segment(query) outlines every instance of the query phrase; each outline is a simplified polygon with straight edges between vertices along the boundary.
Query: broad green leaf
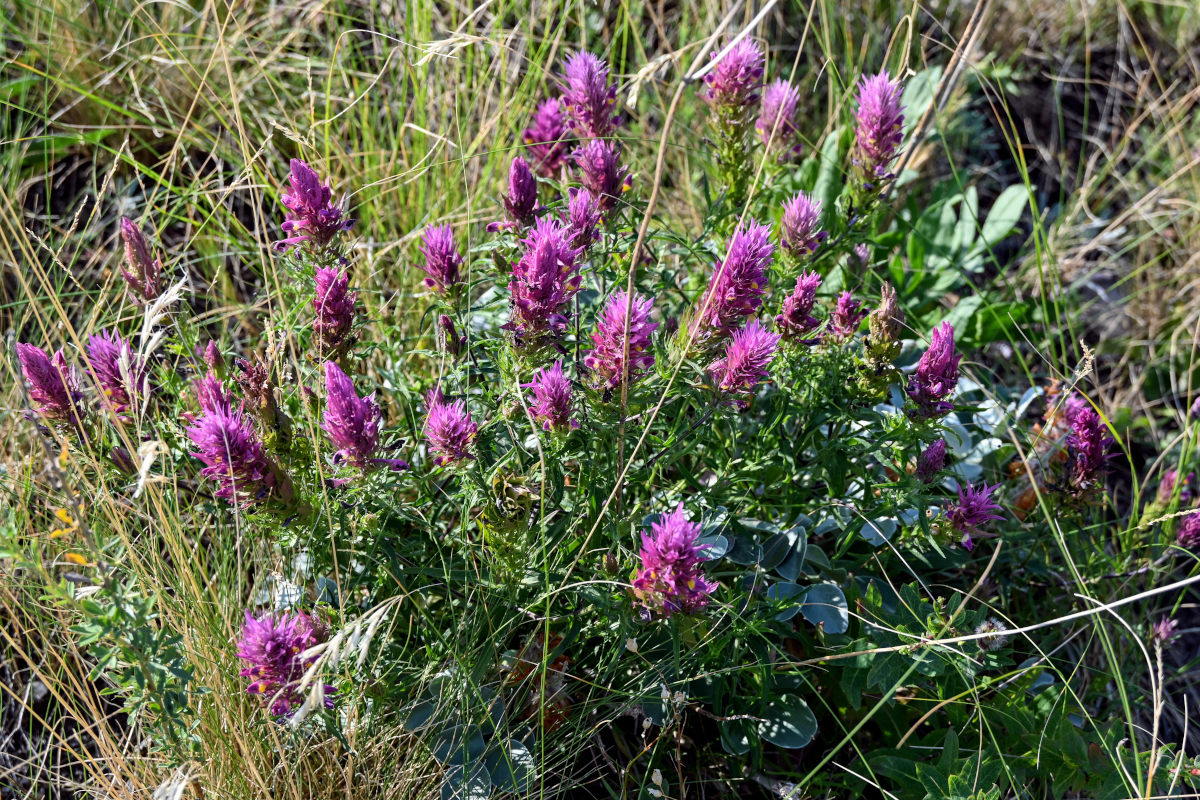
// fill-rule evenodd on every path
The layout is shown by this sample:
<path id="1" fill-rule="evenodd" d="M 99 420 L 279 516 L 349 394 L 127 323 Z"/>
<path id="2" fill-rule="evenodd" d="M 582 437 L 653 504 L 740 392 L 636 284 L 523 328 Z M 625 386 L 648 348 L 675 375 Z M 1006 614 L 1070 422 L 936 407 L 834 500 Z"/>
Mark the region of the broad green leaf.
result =
<path id="1" fill-rule="evenodd" d="M 831 634 L 843 634 L 848 629 L 849 621 L 847 601 L 841 588 L 832 584 L 825 583 L 812 586 L 806 594 L 801 611 L 806 620 L 814 624 L 822 627 L 825 632 Z"/>
<path id="2" fill-rule="evenodd" d="M 760 714 L 762 721 L 758 723 L 758 733 L 764 740 L 782 748 L 797 749 L 805 746 L 811 742 L 817 730 L 816 718 L 803 699 L 795 695 L 785 695 L 770 702 L 765 710 Z"/>

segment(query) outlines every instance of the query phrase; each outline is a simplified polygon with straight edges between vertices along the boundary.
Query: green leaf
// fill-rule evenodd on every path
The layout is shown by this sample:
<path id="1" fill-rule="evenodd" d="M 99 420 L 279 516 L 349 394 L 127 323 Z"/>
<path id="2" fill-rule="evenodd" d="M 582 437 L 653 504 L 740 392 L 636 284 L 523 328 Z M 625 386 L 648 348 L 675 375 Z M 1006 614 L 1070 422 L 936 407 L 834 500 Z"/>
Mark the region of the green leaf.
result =
<path id="1" fill-rule="evenodd" d="M 1025 211 L 1029 209 L 1029 193 L 1024 185 L 1016 184 L 1005 189 L 993 204 L 983 224 L 978 247 L 991 248 L 1013 231 Z"/>
<path id="2" fill-rule="evenodd" d="M 802 748 L 811 742 L 817 730 L 817 722 L 815 716 L 801 697 L 793 695 L 786 695 L 770 702 L 764 712 L 759 715 L 762 719 L 758 724 L 758 733 L 765 740 L 779 747 L 790 749 Z"/>
<path id="3" fill-rule="evenodd" d="M 751 749 L 751 734 L 752 730 L 750 721 L 742 719 L 734 720 L 723 720 L 719 724 L 721 743 L 724 750 L 733 755 L 744 755 Z"/>
<path id="4" fill-rule="evenodd" d="M 828 582 L 811 587 L 806 594 L 801 612 L 808 621 L 821 627 L 827 634 L 841 634 L 847 632 L 849 620 L 847 601 L 841 588 Z"/>
<path id="5" fill-rule="evenodd" d="M 445 773 L 441 791 L 442 800 L 488 800 L 491 793 L 491 778 L 485 766 L 479 761 L 467 767 L 461 766 L 450 767 Z"/>
<path id="6" fill-rule="evenodd" d="M 780 582 L 774 584 L 767 588 L 766 597 L 773 602 L 787 602 L 803 594 L 805 589 L 793 583 Z M 801 603 L 795 603 L 777 613 L 775 619 L 781 621 L 787 621 L 794 617 L 801 609 Z"/>
<path id="7" fill-rule="evenodd" d="M 536 763 L 533 755 L 527 747 L 516 739 L 509 739 L 507 751 L 493 750 L 484 761 L 491 776 L 492 785 L 499 790 L 520 794 L 525 794 L 531 791 L 536 777 Z"/>

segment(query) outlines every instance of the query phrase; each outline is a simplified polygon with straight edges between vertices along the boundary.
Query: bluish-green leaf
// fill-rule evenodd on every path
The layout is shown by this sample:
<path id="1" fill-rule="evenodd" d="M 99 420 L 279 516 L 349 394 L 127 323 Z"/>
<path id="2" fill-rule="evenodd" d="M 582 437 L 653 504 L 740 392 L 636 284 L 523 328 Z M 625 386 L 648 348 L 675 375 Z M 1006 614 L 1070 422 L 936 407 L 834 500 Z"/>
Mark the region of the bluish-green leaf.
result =
<path id="1" fill-rule="evenodd" d="M 849 619 L 847 601 L 841 588 L 832 584 L 825 583 L 812 586 L 806 594 L 801 611 L 806 620 L 821 627 L 827 634 L 843 634 L 848 629 Z"/>
<path id="2" fill-rule="evenodd" d="M 797 749 L 805 746 L 811 742 L 817 730 L 816 718 L 803 699 L 795 695 L 785 695 L 770 702 L 767 707 L 761 714 L 762 721 L 758 723 L 758 733 L 764 740 L 782 748 Z"/>

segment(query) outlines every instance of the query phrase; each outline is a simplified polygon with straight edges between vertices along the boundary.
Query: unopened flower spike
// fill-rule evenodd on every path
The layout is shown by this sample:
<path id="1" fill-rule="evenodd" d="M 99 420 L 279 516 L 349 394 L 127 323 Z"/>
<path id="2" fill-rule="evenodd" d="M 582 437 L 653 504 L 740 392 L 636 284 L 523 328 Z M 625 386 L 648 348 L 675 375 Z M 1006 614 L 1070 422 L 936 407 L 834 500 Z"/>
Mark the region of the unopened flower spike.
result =
<path id="1" fill-rule="evenodd" d="M 502 230 L 517 230 L 531 226 L 541 208 L 538 204 L 537 189 L 537 180 L 531 170 L 527 161 L 521 156 L 516 156 L 511 162 L 508 181 L 508 190 L 502 200 L 507 216 L 507 220 L 490 223 L 486 229 L 491 232 Z"/>
<path id="2" fill-rule="evenodd" d="M 56 351 L 52 357 L 39 347 L 25 343 L 16 343 L 16 349 L 23 375 L 28 385 L 30 401 L 35 412 L 50 420 L 79 424 L 84 416 L 83 396 L 76 371 L 67 362 L 62 350 Z"/>
<path id="3" fill-rule="evenodd" d="M 146 304 L 157 298 L 161 292 L 161 276 L 163 269 L 161 260 L 152 255 L 141 229 L 136 223 L 125 216 L 120 219 L 120 233 L 125 249 L 125 264 L 121 271 L 131 299 L 138 304 Z"/>
<path id="4" fill-rule="evenodd" d="M 315 314 L 313 326 L 315 348 L 319 355 L 329 358 L 339 355 L 351 342 L 356 306 L 356 293 L 349 290 L 349 274 L 334 268 L 320 267 L 315 272 L 315 296 L 312 304 Z"/>
<path id="5" fill-rule="evenodd" d="M 906 392 L 911 403 L 907 408 L 908 414 L 916 420 L 938 419 L 953 410 L 953 404 L 947 400 L 955 390 L 959 376 L 960 357 L 955 351 L 953 326 L 948 322 L 943 322 L 934 329 L 929 347 L 921 357 L 915 370 L 906 387 Z"/>
<path id="6" fill-rule="evenodd" d="M 463 259 L 457 248 L 451 226 L 447 224 L 429 226 L 423 231 L 420 251 L 424 259 L 421 266 L 425 275 L 424 284 L 439 295 L 444 295 L 455 289 L 460 279 L 460 269 L 463 263 Z"/>
<path id="7" fill-rule="evenodd" d="M 346 375 L 336 363 L 330 361 L 325 363 L 326 406 L 323 418 L 323 427 L 336 447 L 335 461 L 348 463 L 365 472 L 380 466 L 386 466 L 394 470 L 407 469 L 408 463 L 398 459 L 386 459 L 377 457 L 383 414 L 376 401 L 374 393 L 363 397 L 359 396 L 350 377 Z"/>

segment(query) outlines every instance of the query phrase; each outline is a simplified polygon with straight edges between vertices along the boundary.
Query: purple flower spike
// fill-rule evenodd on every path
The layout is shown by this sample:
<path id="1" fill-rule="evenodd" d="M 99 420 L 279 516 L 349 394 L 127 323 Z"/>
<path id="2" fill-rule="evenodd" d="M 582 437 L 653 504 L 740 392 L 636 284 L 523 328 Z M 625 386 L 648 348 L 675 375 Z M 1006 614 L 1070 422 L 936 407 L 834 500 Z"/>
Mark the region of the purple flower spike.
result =
<path id="1" fill-rule="evenodd" d="M 850 291 L 844 291 L 839 295 L 835 309 L 830 318 L 829 334 L 837 340 L 844 340 L 854 336 L 866 314 L 861 302 L 854 299 Z"/>
<path id="2" fill-rule="evenodd" d="M 438 294 L 445 294 L 459 283 L 459 272 L 463 259 L 456 246 L 452 229 L 449 224 L 428 226 L 422 234 L 422 244 L 419 250 L 425 259 L 422 269 L 426 275 L 424 284 Z"/>
<path id="3" fill-rule="evenodd" d="M 74 369 L 68 365 L 62 351 L 57 351 L 52 358 L 42 349 L 30 344 L 17 343 L 16 348 L 23 374 L 29 385 L 29 394 L 34 410 L 47 419 L 78 423 L 82 417 L 82 394 L 79 388 L 79 381 Z"/>
<path id="4" fill-rule="evenodd" d="M 584 358 L 584 363 L 590 373 L 593 384 L 598 388 L 609 390 L 618 388 L 624 380 L 637 381 L 653 366 L 655 359 L 651 343 L 651 335 L 659 325 L 649 319 L 653 300 L 634 295 L 630 309 L 629 324 L 628 362 L 625 361 L 625 336 L 627 306 L 630 306 L 628 293 L 622 289 L 611 296 L 598 320 L 597 331 L 591 335 L 594 347 Z"/>
<path id="5" fill-rule="evenodd" d="M 929 483 L 944 469 L 947 452 L 947 442 L 943 439 L 939 438 L 929 445 L 918 457 L 914 476 L 923 483 Z"/>
<path id="6" fill-rule="evenodd" d="M 233 412 L 233 397 L 225 388 L 217 374 L 210 370 L 206 375 L 196 380 L 193 386 L 202 414 L 213 414 L 222 413 L 227 415 Z"/>
<path id="7" fill-rule="evenodd" d="M 317 657 L 302 657 L 306 651 L 324 641 L 326 637 L 324 627 L 304 612 L 268 614 L 256 619 L 247 611 L 237 655 L 248 664 L 239 674 L 252 680 L 246 692 L 261 699 L 262 703 L 276 716 L 289 716 L 305 701 L 300 689 L 301 679 Z M 326 708 L 333 708 L 334 686 L 324 685 Z"/>
<path id="8" fill-rule="evenodd" d="M 127 285 L 129 296 L 137 303 L 142 304 L 152 301 L 158 297 L 161 291 L 160 281 L 163 267 L 160 260 L 152 256 L 142 231 L 138 225 L 128 218 L 122 217 L 120 223 L 120 232 L 125 248 L 125 265 L 120 272 Z"/>
<path id="9" fill-rule="evenodd" d="M 325 363 L 326 410 L 324 414 L 323 427 L 338 450 L 334 461 L 345 461 L 365 472 L 374 467 L 385 464 L 394 469 L 406 469 L 408 464 L 399 459 L 381 459 L 375 457 L 383 414 L 375 400 L 374 394 L 359 398 L 352 381 L 333 361 Z"/>
<path id="10" fill-rule="evenodd" d="M 858 88 L 858 101 L 855 161 L 869 186 L 892 177 L 889 170 L 901 144 L 904 116 L 901 101 L 901 85 L 885 72 L 861 79 Z"/>
<path id="11" fill-rule="evenodd" d="M 727 344 L 723 358 L 713 363 L 708 369 L 721 391 L 736 395 L 750 395 L 757 385 L 769 376 L 768 368 L 775 355 L 780 336 L 772 333 L 757 320 L 751 320 L 744 329 L 735 332 Z M 741 407 L 747 404 L 745 399 L 739 398 L 734 401 Z"/>
<path id="12" fill-rule="evenodd" d="M 579 136 L 587 138 L 603 138 L 611 135 L 620 121 L 614 112 L 617 94 L 616 85 L 608 85 L 609 67 L 603 60 L 588 52 L 582 51 L 571 56 L 566 63 L 563 76 L 562 99 L 575 131 Z"/>
<path id="13" fill-rule="evenodd" d="M 595 197 L 587 190 L 572 187 L 568 190 L 567 219 L 568 235 L 572 245 L 584 251 L 599 238 L 599 226 L 601 222 L 601 210 Z"/>
<path id="14" fill-rule="evenodd" d="M 92 375 L 100 390 L 104 403 L 117 414 L 122 414 L 149 395 L 150 387 L 147 368 L 135 354 L 129 342 L 120 337 L 116 332 L 105 329 L 98 335 L 90 335 L 86 350 Z"/>
<path id="15" fill-rule="evenodd" d="M 781 79 L 774 82 L 767 87 L 763 95 L 761 110 L 755 128 L 765 145 L 774 150 L 781 151 L 781 158 L 798 155 L 802 150 L 802 146 L 798 141 L 799 131 L 796 118 L 796 112 L 799 100 L 798 91 L 786 81 Z"/>
<path id="16" fill-rule="evenodd" d="M 546 178 L 554 178 L 559 174 L 568 154 L 566 120 L 562 105 L 558 99 L 552 97 L 542 102 L 538 107 L 531 121 L 531 126 L 523 131 L 522 137 L 534 162 L 534 166 L 539 175 Z"/>
<path id="17" fill-rule="evenodd" d="M 632 178 L 628 170 L 621 165 L 619 150 L 615 143 L 605 140 L 591 140 L 575 151 L 573 158 L 580 171 L 580 183 L 595 199 L 601 211 L 610 211 L 622 195 L 632 187 Z"/>
<path id="18" fill-rule="evenodd" d="M 241 408 L 235 409 L 217 407 L 201 416 L 186 432 L 198 450 L 192 454 L 206 465 L 201 474 L 219 484 L 216 495 L 240 506 L 249 506 L 267 498 L 277 483 L 273 469 L 255 429 Z"/>
<path id="19" fill-rule="evenodd" d="M 1152 642 L 1161 646 L 1167 644 L 1177 636 L 1177 621 L 1164 616 L 1156 623 L 1152 626 L 1151 635 Z"/>
<path id="20" fill-rule="evenodd" d="M 775 323 L 785 340 L 808 344 L 816 343 L 816 339 L 804 340 L 804 336 L 814 331 L 820 324 L 820 320 L 811 315 L 816 299 L 816 292 L 821 283 L 821 276 L 815 272 L 805 272 L 800 275 L 792 292 L 784 301 L 780 314 L 775 317 Z"/>
<path id="21" fill-rule="evenodd" d="M 355 314 L 356 293 L 349 290 L 349 275 L 332 268 L 317 268 L 315 275 L 315 296 L 312 304 L 315 314 L 314 327 L 314 342 L 319 353 L 327 355 L 335 353 L 349 343 L 349 337 L 353 327 Z"/>
<path id="22" fill-rule="evenodd" d="M 1194 551 L 1200 551 L 1200 510 L 1183 517 L 1178 526 L 1177 533 L 1177 542 L 1179 546 Z"/>
<path id="23" fill-rule="evenodd" d="M 734 111 L 746 109 L 758 102 L 764 67 L 764 56 L 757 43 L 753 39 L 745 38 L 732 47 L 704 77 L 706 88 L 703 97 L 713 108 Z"/>
<path id="24" fill-rule="evenodd" d="M 781 226 L 781 237 L 783 249 L 788 253 L 796 257 L 801 257 L 815 252 L 828 234 L 820 229 L 821 203 L 802 192 L 798 193 L 784 203 L 784 210 Z"/>
<path id="25" fill-rule="evenodd" d="M 520 229 L 532 225 L 540 209 L 537 199 L 537 181 L 524 157 L 516 156 L 511 162 L 509 174 L 508 192 L 502 199 L 508 220 L 490 223 L 486 228 L 490 232 Z"/>
<path id="26" fill-rule="evenodd" d="M 707 579 L 700 566 L 707 558 L 701 553 L 709 546 L 696 543 L 701 531 L 699 524 L 688 522 L 681 502 L 674 511 L 663 516 L 651 525 L 650 532 L 641 533 L 641 566 L 633 581 L 634 592 L 645 609 L 647 615 L 656 614 L 664 619 L 675 613 L 691 614 L 705 607 L 718 584 Z"/>
<path id="27" fill-rule="evenodd" d="M 1069 481 L 1073 489 L 1083 492 L 1102 480 L 1106 464 L 1111 455 L 1110 451 L 1115 441 L 1108 433 L 1108 429 L 1100 416 L 1089 406 L 1083 406 L 1069 416 L 1071 429 L 1067 436 Z"/>
<path id="28" fill-rule="evenodd" d="M 943 416 L 953 410 L 953 404 L 946 400 L 955 390 L 959 375 L 960 356 L 955 353 L 953 327 L 947 322 L 942 322 L 932 333 L 930 346 L 922 356 L 906 387 L 906 392 L 913 405 L 907 412 L 916 419 L 933 419 Z"/>
<path id="29" fill-rule="evenodd" d="M 1001 506 L 993 501 L 992 494 L 999 488 L 999 484 L 990 487 L 985 483 L 977 488 L 970 484 L 958 486 L 958 503 L 951 504 L 944 512 L 947 520 L 954 529 L 963 535 L 962 544 L 969 550 L 973 548 L 973 536 L 982 535 L 981 527 L 993 520 L 1002 520 L 1006 517 L 995 512 L 1001 510 Z"/>
<path id="30" fill-rule="evenodd" d="M 770 241 L 770 229 L 752 220 L 747 227 L 739 226 L 730 240 L 727 257 L 714 273 L 702 305 L 708 304 L 700 319 L 700 325 L 720 336 L 727 336 L 740 327 L 743 320 L 755 314 L 762 305 L 767 285 L 766 271 L 772 260 L 774 248 Z"/>
<path id="31" fill-rule="evenodd" d="M 440 466 L 457 464 L 474 458 L 472 451 L 475 437 L 478 429 L 467 410 L 464 400 L 447 403 L 439 388 L 435 388 L 427 394 L 428 413 L 424 427 L 424 432 L 431 451 L 435 454 L 434 462 Z"/>
<path id="32" fill-rule="evenodd" d="M 355 221 L 346 217 L 343 209 L 332 204 L 332 188 L 322 182 L 318 174 L 302 160 L 292 159 L 290 163 L 290 191 L 283 194 L 280 200 L 286 209 L 285 221 L 281 227 L 288 237 L 275 243 L 275 250 L 284 252 L 295 246 L 306 243 L 318 250 L 325 248 L 338 233 L 351 229 Z"/>
<path id="33" fill-rule="evenodd" d="M 548 332 L 557 333 L 566 326 L 565 306 L 579 289 L 581 278 L 576 269 L 576 262 L 581 252 L 571 243 L 567 227 L 555 219 L 541 218 L 525 242 L 525 250 L 522 256 L 514 265 L 509 287 L 511 302 L 511 315 L 507 327 L 520 338 Z"/>
<path id="34" fill-rule="evenodd" d="M 578 422 L 571 418 L 572 410 L 571 385 L 563 372 L 561 358 L 550 368 L 540 370 L 532 383 L 523 385 L 523 388 L 533 388 L 533 393 L 528 399 L 532 416 L 546 431 L 565 432 L 579 428 Z"/>

